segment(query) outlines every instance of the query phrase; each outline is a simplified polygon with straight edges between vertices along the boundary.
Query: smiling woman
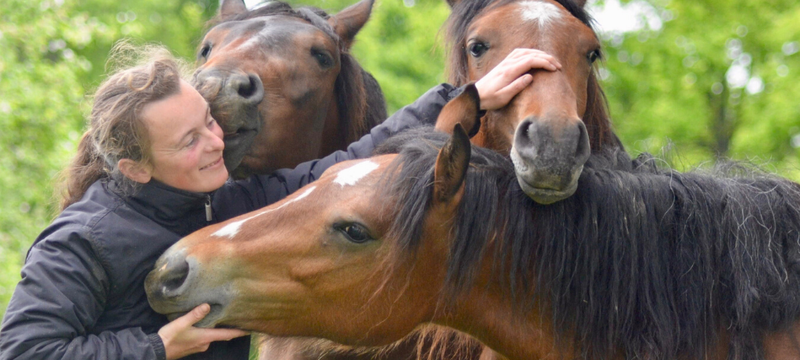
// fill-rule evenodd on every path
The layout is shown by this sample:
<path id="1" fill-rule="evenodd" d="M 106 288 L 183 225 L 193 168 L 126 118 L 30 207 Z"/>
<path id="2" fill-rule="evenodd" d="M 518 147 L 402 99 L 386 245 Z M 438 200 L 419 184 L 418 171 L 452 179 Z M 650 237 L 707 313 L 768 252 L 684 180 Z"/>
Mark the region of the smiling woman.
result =
<path id="1" fill-rule="evenodd" d="M 144 166 L 130 159 L 122 159 L 120 170 L 129 178 L 140 183 L 148 183 L 151 178 L 173 187 L 196 192 L 209 192 L 220 188 L 228 178 L 228 173 L 222 160 L 222 155 L 224 147 L 222 130 L 210 113 L 208 105 L 199 93 L 185 81 L 181 81 L 179 91 L 170 97 L 156 101 L 145 106 L 140 115 L 146 127 L 150 141 L 150 162 Z M 170 121 L 184 117 L 185 121 Z"/>

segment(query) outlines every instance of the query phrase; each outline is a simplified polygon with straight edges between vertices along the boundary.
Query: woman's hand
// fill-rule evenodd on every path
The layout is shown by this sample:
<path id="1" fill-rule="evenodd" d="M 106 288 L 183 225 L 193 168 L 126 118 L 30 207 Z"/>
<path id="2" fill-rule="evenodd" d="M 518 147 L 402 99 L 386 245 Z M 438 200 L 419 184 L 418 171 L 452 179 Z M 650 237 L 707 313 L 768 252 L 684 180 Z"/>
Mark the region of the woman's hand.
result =
<path id="1" fill-rule="evenodd" d="M 226 341 L 249 334 L 245 331 L 232 329 L 212 329 L 196 328 L 193 325 L 204 318 L 210 312 L 210 306 L 207 304 L 201 304 L 188 313 L 174 320 L 161 328 L 157 333 L 161 338 L 165 348 L 167 360 L 177 359 L 192 354 L 205 351 L 208 349 L 210 343 L 214 341 Z"/>
<path id="2" fill-rule="evenodd" d="M 494 110 L 504 107 L 517 94 L 530 84 L 533 78 L 528 72 L 532 69 L 542 69 L 552 71 L 558 71 L 562 65 L 552 56 L 540 50 L 519 48 L 514 50 L 502 61 L 483 77 L 475 83 L 480 97 L 481 110 Z"/>

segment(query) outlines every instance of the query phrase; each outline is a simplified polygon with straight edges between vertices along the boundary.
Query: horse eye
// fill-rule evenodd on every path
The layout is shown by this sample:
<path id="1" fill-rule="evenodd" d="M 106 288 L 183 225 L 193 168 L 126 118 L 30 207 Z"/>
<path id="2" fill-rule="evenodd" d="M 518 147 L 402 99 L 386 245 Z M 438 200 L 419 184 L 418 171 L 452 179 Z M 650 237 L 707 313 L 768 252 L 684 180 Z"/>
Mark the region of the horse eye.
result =
<path id="1" fill-rule="evenodd" d="M 201 48 L 201 49 L 198 55 L 199 57 L 204 59 L 207 58 L 211 51 L 211 45 L 207 44 Z"/>
<path id="2" fill-rule="evenodd" d="M 488 45 L 482 42 L 474 42 L 468 45 L 468 49 L 471 55 L 476 58 L 482 56 L 489 49 Z"/>
<path id="3" fill-rule="evenodd" d="M 370 235 L 367 229 L 363 225 L 356 223 L 352 223 L 348 224 L 345 224 L 338 226 L 338 230 L 344 234 L 348 239 L 350 241 L 354 243 L 361 244 L 373 239 Z"/>
<path id="4" fill-rule="evenodd" d="M 588 59 L 591 65 L 593 63 L 600 58 L 601 58 L 601 55 L 600 50 L 592 50 L 587 56 Z"/>
<path id="5" fill-rule="evenodd" d="M 319 50 L 312 49 L 312 55 L 317 61 L 322 68 L 328 68 L 332 66 L 333 64 L 333 60 L 331 56 L 324 52 Z"/>

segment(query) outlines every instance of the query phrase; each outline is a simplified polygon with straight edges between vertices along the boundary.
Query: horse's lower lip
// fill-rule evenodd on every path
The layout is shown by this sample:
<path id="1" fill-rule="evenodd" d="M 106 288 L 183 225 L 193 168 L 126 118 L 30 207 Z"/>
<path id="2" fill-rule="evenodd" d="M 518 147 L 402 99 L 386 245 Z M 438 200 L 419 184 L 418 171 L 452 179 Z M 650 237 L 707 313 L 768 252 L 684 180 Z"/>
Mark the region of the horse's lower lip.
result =
<path id="1" fill-rule="evenodd" d="M 195 324 L 195 326 L 200 327 L 215 327 L 216 324 L 221 316 L 222 305 L 215 303 L 209 303 L 211 308 L 209 312 L 205 317 Z M 192 310 L 188 310 L 186 311 L 178 311 L 165 314 L 165 315 L 170 322 L 180 317 L 185 315 Z"/>
<path id="2" fill-rule="evenodd" d="M 178 312 L 166 314 L 165 315 L 170 322 L 188 313 L 188 311 L 183 311 L 185 312 Z"/>
<path id="3" fill-rule="evenodd" d="M 255 129 L 250 130 L 241 129 L 233 133 L 225 133 L 223 139 L 227 147 L 239 145 L 242 142 L 255 136 L 257 132 Z"/>
<path id="4" fill-rule="evenodd" d="M 523 192 L 539 204 L 548 205 L 567 198 L 573 194 L 576 190 L 578 185 L 577 181 L 567 188 L 565 189 L 558 190 L 546 188 L 540 188 L 528 183 L 523 179 L 518 176 L 517 178 Z"/>

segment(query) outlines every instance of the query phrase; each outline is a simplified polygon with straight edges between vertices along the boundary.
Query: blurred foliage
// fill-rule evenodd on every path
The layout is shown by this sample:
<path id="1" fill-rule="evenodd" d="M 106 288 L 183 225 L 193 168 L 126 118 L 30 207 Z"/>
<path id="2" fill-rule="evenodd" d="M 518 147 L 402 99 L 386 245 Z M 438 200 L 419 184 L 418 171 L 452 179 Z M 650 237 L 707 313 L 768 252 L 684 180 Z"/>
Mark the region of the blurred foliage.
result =
<path id="1" fill-rule="evenodd" d="M 669 145 L 677 166 L 684 169 L 725 156 L 769 164 L 769 168 L 796 180 L 800 179 L 800 100 L 800 44 L 800 5 L 796 1 L 774 0 L 767 4 L 753 0 L 633 0 L 629 1 L 599 0 L 589 4 L 594 12 L 611 5 L 638 9 L 639 28 L 623 32 L 614 30 L 612 24 L 599 23 L 606 59 L 601 72 L 616 129 L 629 150 L 659 153 L 662 147 Z M 140 0 L 132 3 L 113 0 L 4 0 L 0 5 L 0 83 L 0 169 L 0 193 L 3 199 L 0 209 L 0 314 L 9 300 L 28 246 L 58 210 L 52 196 L 57 173 L 67 165 L 83 128 L 93 90 L 103 78 L 108 51 L 116 40 L 126 37 L 142 43 L 157 42 L 167 45 L 175 54 L 191 60 L 204 28 L 204 21 L 215 14 L 218 0 Z M 370 22 L 360 33 L 352 51 L 381 84 L 391 111 L 409 103 L 430 87 L 443 81 L 444 50 L 438 31 L 450 11 L 442 0 L 378 0 Z M 335 13 L 355 0 L 291 0 L 295 4 L 313 5 Z"/>
<path id="2" fill-rule="evenodd" d="M 795 1 L 771 1 L 768 7 L 762 2 L 743 0 L 720 1 L 716 0 L 678 1 L 629 1 L 622 6 L 641 9 L 640 23 L 645 26 L 639 31 L 623 33 L 611 30 L 603 31 L 604 24 L 599 24 L 605 47 L 605 66 L 601 73 L 615 127 L 630 151 L 658 152 L 667 144 L 682 162 L 678 167 L 686 168 L 720 156 L 753 161 L 757 164 L 769 163 L 768 167 L 796 180 L 800 178 L 798 156 L 800 145 L 800 88 L 796 83 L 800 75 L 800 5 Z M 607 0 L 593 5 L 596 9 L 617 4 Z"/>

